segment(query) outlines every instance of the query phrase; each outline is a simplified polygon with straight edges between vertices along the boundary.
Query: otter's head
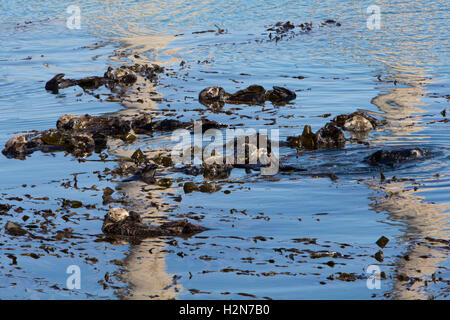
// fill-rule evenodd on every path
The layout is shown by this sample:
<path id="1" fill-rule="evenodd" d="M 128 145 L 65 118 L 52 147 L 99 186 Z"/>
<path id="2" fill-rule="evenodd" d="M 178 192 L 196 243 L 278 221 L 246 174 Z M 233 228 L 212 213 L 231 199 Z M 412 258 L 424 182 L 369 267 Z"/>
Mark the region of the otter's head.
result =
<path id="1" fill-rule="evenodd" d="M 130 215 L 128 211 L 122 208 L 110 208 L 110 209 L 106 215 L 105 220 L 105 221 L 109 220 L 111 222 L 116 223 L 122 221 Z"/>

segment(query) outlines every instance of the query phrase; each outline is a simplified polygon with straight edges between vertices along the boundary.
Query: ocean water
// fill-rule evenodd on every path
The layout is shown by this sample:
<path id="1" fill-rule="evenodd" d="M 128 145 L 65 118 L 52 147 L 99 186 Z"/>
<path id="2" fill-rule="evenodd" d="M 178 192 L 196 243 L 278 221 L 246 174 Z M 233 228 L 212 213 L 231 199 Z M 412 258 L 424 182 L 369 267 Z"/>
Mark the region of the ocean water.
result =
<path id="1" fill-rule="evenodd" d="M 0 298 L 5 299 L 335 299 L 448 299 L 450 274 L 449 250 L 450 182 L 450 152 L 448 122 L 444 121 L 449 108 L 449 2 L 441 1 L 199 1 L 8 1 L 0 3 L 0 147 L 18 133 L 53 128 L 62 114 L 111 114 L 128 117 L 144 111 L 158 118 L 175 118 L 186 121 L 206 118 L 245 129 L 278 130 L 280 140 L 300 134 L 306 124 L 316 131 L 337 115 L 363 109 L 388 123 L 361 139 L 368 145 L 349 142 L 344 149 L 300 152 L 282 146 L 279 151 L 283 161 L 306 171 L 265 176 L 235 168 L 229 178 L 218 182 L 220 192 L 184 194 L 182 184 L 187 181 L 202 183 L 203 179 L 162 169 L 161 176 L 173 179 L 170 189 L 123 181 L 127 176 L 111 176 L 106 173 L 119 165 L 113 160 L 128 156 L 138 148 L 149 151 L 170 150 L 174 145 L 169 134 L 139 135 L 136 143 L 110 142 L 106 151 L 81 160 L 67 153 L 36 153 L 21 161 L 0 156 L 0 204 L 9 203 L 13 208 L 0 216 Z M 147 223 L 186 218 L 211 229 L 187 239 L 170 237 L 132 241 L 107 241 L 101 233 L 102 218 L 111 204 L 102 204 L 103 187 L 115 189 L 115 197 L 125 199 L 126 208 L 141 213 Z M 108 67 L 132 63 L 158 63 L 166 68 L 156 84 L 119 102 L 106 101 L 108 90 L 99 88 L 99 96 L 92 95 L 75 86 L 51 95 L 43 87 L 58 72 L 72 78 L 103 74 Z M 253 84 L 285 87 L 295 91 L 298 97 L 283 107 L 267 102 L 262 106 L 227 105 L 219 113 L 198 103 L 198 92 L 214 84 L 233 92 Z M 429 158 L 382 170 L 387 180 L 380 181 L 380 169 L 367 165 L 363 160 L 376 150 L 418 146 L 432 151 Z M 272 42 L 267 29 L 278 22 L 313 23 L 312 31 Z M 8 220 L 20 223 L 41 239 L 10 236 L 3 231 Z M 371 288 L 369 265 L 386 274 L 378 288 Z M 79 289 L 70 287 L 69 266 L 77 266 L 81 273 Z M 372 11 L 366 9 L 375 3 L 380 10 L 380 28 L 373 28 Z M 68 11 L 69 4 L 80 10 L 80 28 L 71 28 L 75 11 Z M 82 201 L 82 208 L 64 207 L 64 199 Z M 384 249 L 375 243 L 383 235 L 390 240 Z M 321 26 L 329 18 L 341 24 Z M 373 257 L 381 250 L 383 259 Z"/>

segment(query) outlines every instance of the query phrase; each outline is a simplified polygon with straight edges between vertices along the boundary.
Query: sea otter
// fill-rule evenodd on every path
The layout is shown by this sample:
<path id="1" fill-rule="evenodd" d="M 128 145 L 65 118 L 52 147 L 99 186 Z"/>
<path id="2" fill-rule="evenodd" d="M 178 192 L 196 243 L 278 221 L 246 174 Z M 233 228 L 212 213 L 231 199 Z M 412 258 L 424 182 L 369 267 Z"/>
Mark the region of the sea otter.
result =
<path id="1" fill-rule="evenodd" d="M 64 73 L 60 73 L 60 74 L 55 75 L 52 79 L 47 82 L 45 86 L 45 89 L 53 92 L 54 93 L 58 93 L 59 89 L 61 89 L 76 85 L 77 81 L 73 79 L 63 79 L 65 75 Z"/>
<path id="2" fill-rule="evenodd" d="M 204 231 L 209 229 L 204 227 L 192 224 L 186 220 L 182 220 L 165 223 L 159 226 L 149 226 L 143 223 L 139 214 L 132 211 L 128 212 L 127 210 L 120 208 L 111 208 L 105 216 L 102 228 L 102 230 L 105 234 L 112 235 L 119 235 L 135 237 L 148 237 L 171 236 L 179 236 L 190 235 Z"/>
<path id="3" fill-rule="evenodd" d="M 266 101 L 270 101 L 275 104 L 282 104 L 287 102 L 296 98 L 296 93 L 283 87 L 273 86 L 273 90 L 266 91 L 261 85 L 251 85 L 232 94 L 226 92 L 222 87 L 214 86 L 203 89 L 199 95 L 199 102 L 212 109 L 219 109 L 223 107 L 225 103 L 234 104 L 242 104 L 255 105 L 262 104 Z"/>
<path id="4" fill-rule="evenodd" d="M 365 160 L 371 165 L 392 165 L 400 163 L 424 158 L 430 153 L 429 150 L 424 149 L 420 148 L 408 148 L 404 149 L 400 149 L 388 151 L 386 150 L 380 150 L 374 153 Z"/>

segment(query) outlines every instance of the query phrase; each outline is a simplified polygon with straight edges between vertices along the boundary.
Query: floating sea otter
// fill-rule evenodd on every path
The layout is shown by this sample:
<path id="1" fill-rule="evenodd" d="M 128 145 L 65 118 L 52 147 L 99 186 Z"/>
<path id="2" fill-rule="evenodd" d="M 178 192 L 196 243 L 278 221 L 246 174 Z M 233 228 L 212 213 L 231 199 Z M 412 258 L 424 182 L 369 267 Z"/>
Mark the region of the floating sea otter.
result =
<path id="1" fill-rule="evenodd" d="M 154 184 L 156 181 L 155 177 L 156 171 L 158 168 L 158 166 L 154 164 L 149 164 L 144 167 L 144 168 L 140 169 L 132 176 L 121 181 L 123 182 L 127 182 L 136 181 L 140 180 L 148 184 Z"/>
<path id="2" fill-rule="evenodd" d="M 149 226 L 143 223 L 139 214 L 133 211 L 129 212 L 127 210 L 120 208 L 111 208 L 105 216 L 102 228 L 102 230 L 105 234 L 112 235 L 119 235 L 137 237 L 148 237 L 171 236 L 186 236 L 208 230 L 207 228 L 189 223 L 187 220 L 182 220 L 165 223 L 159 226 Z"/>
<path id="3" fill-rule="evenodd" d="M 430 151 L 425 149 L 419 148 L 407 148 L 403 149 L 400 149 L 388 151 L 389 150 L 380 150 L 374 153 L 369 157 L 366 160 L 369 164 L 374 165 L 392 165 L 404 162 L 421 159 L 425 158 L 430 155 Z"/>

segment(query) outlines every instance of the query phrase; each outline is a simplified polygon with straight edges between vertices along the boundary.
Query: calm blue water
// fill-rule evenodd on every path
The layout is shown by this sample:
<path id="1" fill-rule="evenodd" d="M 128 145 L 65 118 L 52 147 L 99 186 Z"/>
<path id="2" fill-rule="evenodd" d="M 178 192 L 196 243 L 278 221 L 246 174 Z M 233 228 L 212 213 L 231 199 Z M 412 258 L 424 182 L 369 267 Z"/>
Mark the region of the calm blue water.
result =
<path id="1" fill-rule="evenodd" d="M 81 29 L 67 28 L 67 5 L 59 1 L 1 1 L 0 15 L 0 145 L 19 132 L 52 128 L 61 114 L 116 114 L 125 116 L 143 111 L 161 117 L 189 120 L 202 117 L 254 129 L 279 129 L 280 139 L 301 133 L 307 123 L 316 131 L 334 116 L 362 109 L 387 120 L 387 125 L 364 138 L 370 146 L 348 143 L 344 150 L 295 153 L 292 149 L 280 148 L 284 161 L 308 170 L 304 173 L 279 174 L 269 178 L 235 169 L 228 180 L 219 182 L 222 190 L 212 194 L 196 192 L 184 195 L 182 184 L 186 181 L 202 182 L 204 178 L 166 172 L 174 181 L 170 190 L 119 181 L 124 177 L 99 176 L 106 168 L 115 169 L 117 162 L 79 161 L 71 155 L 35 153 L 23 161 L 0 157 L 0 202 L 14 205 L 8 213 L 0 216 L 0 298 L 25 299 L 132 298 L 145 299 L 239 299 L 243 298 L 300 299 L 405 299 L 448 298 L 449 266 L 448 247 L 425 238 L 449 239 L 450 150 L 448 124 L 441 112 L 449 107 L 449 1 L 377 1 L 381 14 L 381 29 L 369 30 L 367 24 L 369 1 L 217 1 L 87 1 L 70 3 L 80 7 Z M 115 195 L 133 202 L 128 206 L 142 213 L 148 223 L 164 218 L 188 218 L 212 229 L 189 239 L 151 239 L 136 243 L 102 241 L 101 224 L 109 205 L 103 205 L 101 196 L 105 187 L 116 189 Z M 74 86 L 53 95 L 44 90 L 45 82 L 61 71 L 71 78 L 103 74 L 108 66 L 131 63 L 157 62 L 167 69 L 157 85 L 120 102 L 105 102 L 107 90 L 100 90 L 102 101 Z M 213 113 L 197 101 L 198 93 L 207 86 L 220 85 L 231 93 L 252 84 L 284 86 L 296 91 L 294 103 L 279 107 L 267 102 L 264 106 L 226 105 L 222 113 Z M 379 172 L 361 162 L 376 150 L 401 146 L 431 148 L 432 158 L 383 171 L 388 181 L 380 185 Z M 115 160 L 138 148 L 171 150 L 170 135 L 143 136 L 131 146 L 115 141 L 104 154 Z M 313 21 L 313 31 L 288 40 L 268 41 L 267 25 L 288 20 L 296 24 Z M 7 221 L 19 222 L 47 240 L 26 240 L 3 233 Z M 387 274 L 379 289 L 368 290 L 366 268 L 374 264 Z M 76 265 L 81 268 L 81 289 L 67 290 L 67 266 Z M 373 257 L 380 249 L 375 243 L 382 235 L 390 239 L 380 262 Z M 83 201 L 83 208 L 62 208 L 62 199 Z M 53 240 L 56 232 L 70 227 L 73 237 Z M 313 258 L 315 252 L 339 252 L 339 257 Z M 318 27 L 326 18 L 341 22 L 341 26 Z M 339 281 L 339 273 L 354 273 L 354 281 Z M 423 281 L 399 281 L 398 274 Z M 218 25 L 225 33 L 198 31 L 215 30 Z M 96 154 L 86 160 L 100 160 Z M 333 172 L 338 180 L 326 177 Z"/>

